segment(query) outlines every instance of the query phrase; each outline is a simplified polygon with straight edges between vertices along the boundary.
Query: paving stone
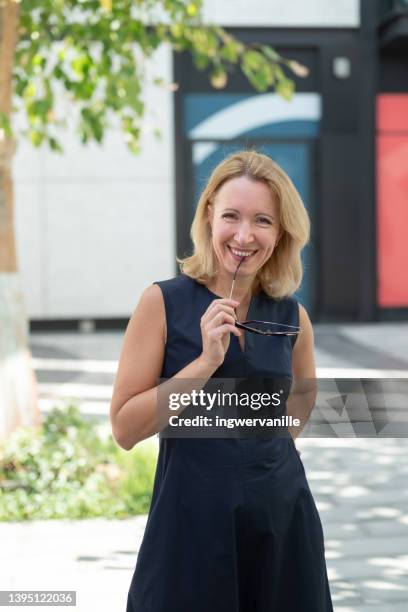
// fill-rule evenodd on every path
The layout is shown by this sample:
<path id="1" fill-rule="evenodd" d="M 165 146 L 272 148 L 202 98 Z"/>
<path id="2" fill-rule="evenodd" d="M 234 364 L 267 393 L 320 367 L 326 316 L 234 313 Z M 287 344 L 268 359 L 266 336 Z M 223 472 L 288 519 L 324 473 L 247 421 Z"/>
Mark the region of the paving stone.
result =
<path id="1" fill-rule="evenodd" d="M 349 540 L 343 540 L 341 543 L 341 552 L 346 557 L 358 557 L 369 558 L 377 555 L 382 556 L 404 554 L 408 552 L 408 537 L 394 536 L 390 537 L 371 537 Z"/>
<path id="2" fill-rule="evenodd" d="M 368 603 L 370 604 L 347 605 L 342 605 L 336 606 L 334 612 L 407 612 L 407 601 L 403 601 L 401 602 L 396 602 L 390 603 L 382 602 L 378 604 Z"/>
<path id="3" fill-rule="evenodd" d="M 377 579 L 385 580 L 397 578 L 403 578 L 408 575 L 408 564 L 407 557 L 403 555 L 397 556 L 383 557 L 379 555 L 375 555 L 371 557 L 350 558 L 345 556 L 341 558 L 328 560 L 327 563 L 329 579 L 334 581 L 343 580 L 351 582 L 355 587 L 360 579 Z"/>
<path id="4" fill-rule="evenodd" d="M 339 540 L 348 539 L 363 538 L 365 534 L 362 526 L 357 523 L 345 522 L 347 523 L 324 523 L 323 528 L 325 539 L 329 541 L 332 540 Z"/>
<path id="5" fill-rule="evenodd" d="M 379 520 L 364 521 L 364 527 L 365 531 L 370 535 L 376 536 L 389 535 L 400 535 L 408 538 L 408 525 L 398 521 L 398 519 L 388 519 L 390 520 L 377 521 Z"/>
<path id="6" fill-rule="evenodd" d="M 401 602 L 405 601 L 408 605 L 408 581 L 397 577 L 384 580 L 364 580 L 358 588 L 366 602 L 385 602 L 389 603 L 394 602 Z"/>

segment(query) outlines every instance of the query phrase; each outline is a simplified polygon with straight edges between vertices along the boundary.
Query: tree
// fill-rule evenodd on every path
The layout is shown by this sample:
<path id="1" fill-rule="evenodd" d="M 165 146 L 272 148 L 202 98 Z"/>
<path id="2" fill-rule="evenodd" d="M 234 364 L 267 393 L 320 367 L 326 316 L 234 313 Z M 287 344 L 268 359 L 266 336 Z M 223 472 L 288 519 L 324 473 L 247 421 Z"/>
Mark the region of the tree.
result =
<path id="1" fill-rule="evenodd" d="M 57 152 L 63 150 L 57 134 L 64 123 L 55 114 L 56 91 L 63 91 L 78 110 L 78 134 L 84 144 L 93 140 L 101 143 L 113 120 L 119 121 L 128 147 L 134 152 L 138 152 L 144 114 L 143 89 L 146 61 L 161 44 L 168 44 L 177 52 L 189 51 L 198 69 L 207 69 L 214 88 L 225 87 L 231 69 L 239 67 L 256 90 L 264 91 L 272 87 L 285 98 L 291 99 L 295 84 L 286 76 L 285 67 L 299 76 L 306 76 L 307 70 L 296 62 L 283 58 L 270 46 L 259 44 L 245 45 L 220 27 L 203 24 L 201 14 L 202 0 L 0 0 L 0 330 L 0 439 L 20 424 L 36 424 L 41 422 L 28 348 L 28 327 L 23 298 L 19 289 L 13 225 L 13 196 L 11 166 L 15 144 L 21 138 L 28 138 L 35 147 L 46 145 Z M 17 111 L 24 114 L 25 125 L 18 131 L 12 121 Z"/>

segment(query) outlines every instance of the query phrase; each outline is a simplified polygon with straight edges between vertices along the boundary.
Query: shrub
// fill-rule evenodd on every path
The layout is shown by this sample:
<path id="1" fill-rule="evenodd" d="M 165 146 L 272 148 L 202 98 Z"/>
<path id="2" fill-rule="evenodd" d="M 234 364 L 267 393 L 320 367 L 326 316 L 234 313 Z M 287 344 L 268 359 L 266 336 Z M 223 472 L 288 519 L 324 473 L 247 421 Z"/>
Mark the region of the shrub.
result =
<path id="1" fill-rule="evenodd" d="M 124 451 L 116 445 L 111 435 L 104 436 L 97 424 L 85 421 L 76 407 L 70 406 L 65 409 L 56 408 L 49 413 L 40 428 L 18 428 L 0 448 L 0 521 L 61 518 L 76 519 L 101 516 L 112 518 L 124 517 L 147 512 L 150 504 L 157 453 L 155 445 L 148 441 L 129 452 Z"/>

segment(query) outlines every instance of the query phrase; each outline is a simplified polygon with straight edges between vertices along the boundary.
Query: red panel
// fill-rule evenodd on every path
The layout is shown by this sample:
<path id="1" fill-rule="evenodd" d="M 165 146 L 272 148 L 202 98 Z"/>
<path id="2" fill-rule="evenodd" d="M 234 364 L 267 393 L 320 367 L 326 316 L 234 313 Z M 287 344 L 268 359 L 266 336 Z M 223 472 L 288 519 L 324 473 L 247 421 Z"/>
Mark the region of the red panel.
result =
<path id="1" fill-rule="evenodd" d="M 383 132 L 383 131 L 394 132 L 408 132 L 408 94 L 382 94 L 377 96 L 377 130 Z"/>
<path id="2" fill-rule="evenodd" d="M 386 307 L 408 307 L 408 134 L 403 136 L 382 135 L 377 138 L 377 258 L 377 273 L 378 277 L 377 296 L 379 306 Z M 404 96 L 408 102 L 408 96 Z"/>

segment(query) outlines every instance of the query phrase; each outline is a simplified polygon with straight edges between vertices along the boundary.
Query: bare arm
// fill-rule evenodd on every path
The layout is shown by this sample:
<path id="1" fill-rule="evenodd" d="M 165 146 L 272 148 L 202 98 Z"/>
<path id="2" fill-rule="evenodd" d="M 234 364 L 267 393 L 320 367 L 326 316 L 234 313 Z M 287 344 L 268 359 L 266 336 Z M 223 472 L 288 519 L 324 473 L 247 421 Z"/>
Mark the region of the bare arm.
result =
<path id="1" fill-rule="evenodd" d="M 300 303 L 299 306 L 299 324 L 302 330 L 298 337 L 293 349 L 292 358 L 292 366 L 294 379 L 294 383 L 287 404 L 287 413 L 295 418 L 300 419 L 300 426 L 289 428 L 294 439 L 298 436 L 306 424 L 314 405 L 316 398 L 316 371 L 314 349 L 314 338 L 312 325 L 306 310 Z"/>
<path id="2" fill-rule="evenodd" d="M 145 290 L 129 322 L 125 335 L 112 397 L 110 412 L 113 436 L 122 449 L 130 450 L 137 443 L 157 433 L 160 429 L 157 398 L 158 394 L 157 382 L 162 372 L 166 338 L 166 318 L 163 296 L 159 286 L 153 285 Z M 227 344 L 224 338 L 231 332 L 240 333 L 232 324 L 234 319 L 230 313 L 234 311 L 231 305 L 226 305 L 232 300 L 214 300 L 203 316 L 201 325 L 204 349 L 202 354 L 181 370 L 172 378 L 159 386 L 166 387 L 166 393 L 177 392 L 181 390 L 186 393 L 202 387 L 223 361 Z M 181 379 L 185 379 L 184 385 Z"/>

